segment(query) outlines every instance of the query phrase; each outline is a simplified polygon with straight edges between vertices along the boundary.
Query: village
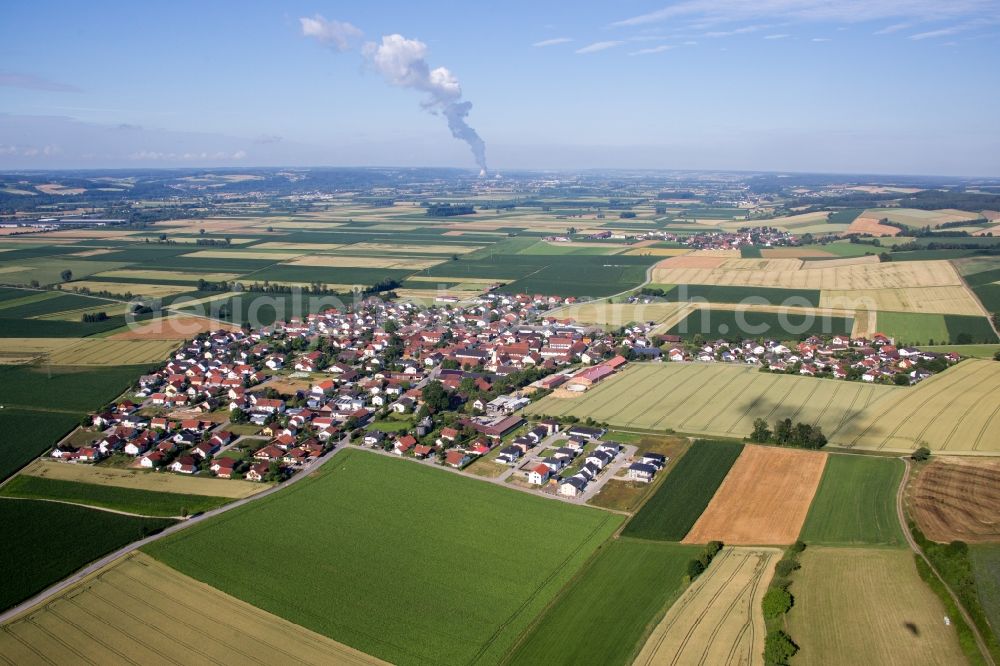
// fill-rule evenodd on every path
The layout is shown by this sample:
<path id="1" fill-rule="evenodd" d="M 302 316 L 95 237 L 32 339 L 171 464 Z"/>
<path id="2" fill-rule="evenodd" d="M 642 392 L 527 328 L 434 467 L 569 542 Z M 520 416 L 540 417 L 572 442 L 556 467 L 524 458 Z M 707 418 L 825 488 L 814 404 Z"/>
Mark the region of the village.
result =
<path id="1" fill-rule="evenodd" d="M 556 243 L 565 243 L 582 240 L 616 240 L 661 241 L 696 250 L 738 250 L 742 248 L 755 248 L 791 247 L 800 245 L 800 238 L 788 231 L 768 226 L 748 226 L 732 231 L 708 231 L 680 234 L 661 230 L 637 233 L 617 231 L 603 231 L 587 234 L 578 234 L 572 229 L 563 235 L 547 236 L 545 240 Z"/>

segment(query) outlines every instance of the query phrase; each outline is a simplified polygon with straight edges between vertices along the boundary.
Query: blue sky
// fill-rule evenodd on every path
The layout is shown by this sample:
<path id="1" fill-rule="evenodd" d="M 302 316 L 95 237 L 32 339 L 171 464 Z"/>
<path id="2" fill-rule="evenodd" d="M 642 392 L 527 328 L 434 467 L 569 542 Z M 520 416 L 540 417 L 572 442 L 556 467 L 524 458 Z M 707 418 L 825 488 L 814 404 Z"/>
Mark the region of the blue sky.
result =
<path id="1" fill-rule="evenodd" d="M 36 168 L 255 165 L 440 165 L 477 168 L 467 144 L 454 138 L 443 114 L 451 103 L 472 102 L 466 121 L 484 139 L 491 169 L 610 167 L 822 171 L 1000 176 L 1000 0 L 759 0 L 712 0 L 538 3 L 288 2 L 59 3 L 10 1 L 0 22 L 0 168 Z M 426 64 L 425 78 L 398 71 L 398 47 L 408 47 L 406 66 Z M 428 77 L 442 66 L 450 77 L 440 87 Z M 303 34 L 302 17 L 319 21 L 311 35 Z M 405 37 L 380 51 L 385 35 Z"/>

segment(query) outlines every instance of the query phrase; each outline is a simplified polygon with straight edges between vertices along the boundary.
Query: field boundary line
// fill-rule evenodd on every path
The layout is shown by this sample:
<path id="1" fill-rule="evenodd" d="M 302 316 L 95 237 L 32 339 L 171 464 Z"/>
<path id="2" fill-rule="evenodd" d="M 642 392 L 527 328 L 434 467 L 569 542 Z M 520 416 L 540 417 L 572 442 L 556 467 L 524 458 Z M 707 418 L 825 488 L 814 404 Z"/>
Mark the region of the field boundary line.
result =
<path id="1" fill-rule="evenodd" d="M 978 649 L 988 666 L 997 666 L 990 651 L 977 626 L 957 595 L 943 578 L 930 560 L 918 545 L 909 528 L 906 516 L 904 499 L 910 476 L 911 462 L 907 456 L 900 457 L 904 464 L 904 472 L 897 493 L 897 515 L 906 540 L 912 551 L 918 555 L 926 564 L 948 593 L 973 635 Z"/>
<path id="2" fill-rule="evenodd" d="M 183 516 L 168 516 L 141 514 L 83 503 L 51 498 L 29 497 L 10 495 L 0 495 L 0 500 L 29 501 L 33 501 L 46 502 L 76 506 L 121 515 L 142 518 L 155 518 L 172 519 L 182 521 L 188 519 Z"/>

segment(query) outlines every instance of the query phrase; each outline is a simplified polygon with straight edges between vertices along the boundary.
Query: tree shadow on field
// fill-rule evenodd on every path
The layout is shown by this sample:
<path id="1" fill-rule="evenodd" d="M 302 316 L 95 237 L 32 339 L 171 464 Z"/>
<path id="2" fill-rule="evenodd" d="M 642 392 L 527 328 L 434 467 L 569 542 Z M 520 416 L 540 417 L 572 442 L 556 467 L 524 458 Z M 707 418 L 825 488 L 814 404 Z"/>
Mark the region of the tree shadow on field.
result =
<path id="1" fill-rule="evenodd" d="M 802 420 L 802 408 L 783 405 L 766 394 L 762 394 L 755 396 L 745 394 L 733 401 L 734 408 L 746 414 L 748 419 L 765 418 L 771 427 L 776 421 L 788 418 L 794 422 Z M 838 424 L 847 425 L 859 417 L 866 411 L 863 406 L 850 408 L 838 414 Z M 866 437 L 878 437 L 885 429 L 879 427 L 875 424 L 871 424 L 866 431 Z M 839 429 L 839 425 L 834 428 L 823 427 L 825 436 L 829 437 Z M 794 391 L 787 396 L 793 400 L 802 395 Z M 827 405 L 818 403 L 814 407 L 819 407 L 821 412 Z M 846 384 L 855 382 L 843 382 Z"/>
<path id="2" fill-rule="evenodd" d="M 912 636 L 919 637 L 920 635 L 920 631 L 916 624 L 912 622 L 907 621 L 902 624 Z"/>

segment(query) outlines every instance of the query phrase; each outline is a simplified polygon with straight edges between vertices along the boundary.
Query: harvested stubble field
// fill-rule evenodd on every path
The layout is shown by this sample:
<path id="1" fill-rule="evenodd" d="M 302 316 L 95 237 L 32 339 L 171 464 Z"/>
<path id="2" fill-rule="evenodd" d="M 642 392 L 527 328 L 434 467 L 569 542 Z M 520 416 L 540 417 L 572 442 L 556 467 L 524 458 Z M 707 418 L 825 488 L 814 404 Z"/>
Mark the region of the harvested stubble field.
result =
<path id="1" fill-rule="evenodd" d="M 46 355 L 46 361 L 56 365 L 106 366 L 152 364 L 164 361 L 178 346 L 177 341 L 165 340 L 127 340 L 104 338 L 82 338 L 71 346 L 59 348 Z"/>
<path id="2" fill-rule="evenodd" d="M 259 607 L 346 644 L 395 663 L 495 663 L 593 553 L 619 527 L 622 517 L 600 510 L 551 501 L 427 467 L 358 450 L 342 452 L 333 464 L 296 484 L 294 488 L 224 514 L 147 546 L 145 551 L 169 565 Z M 270 571 L 277 562 L 300 562 L 310 573 L 300 576 L 254 576 L 247 571 Z"/>
<path id="3" fill-rule="evenodd" d="M 265 251 L 245 250 L 201 250 L 182 255 L 186 258 L 197 259 L 248 259 L 278 261 L 293 259 L 302 255 L 302 252 Z"/>
<path id="4" fill-rule="evenodd" d="M 902 477 L 904 466 L 899 459 L 871 456 L 830 454 L 820 484 L 799 538 L 810 544 L 833 545 L 875 545 L 902 546 L 905 542 L 896 511 L 896 494 Z"/>
<path id="5" fill-rule="evenodd" d="M 952 457 L 936 458 L 920 471 L 911 484 L 909 499 L 912 514 L 921 530 L 929 539 L 940 542 L 959 540 L 969 543 L 1000 542 L 1000 460 L 965 459 Z"/>
<path id="6" fill-rule="evenodd" d="M 635 427 L 652 430 L 672 429 L 711 437 L 745 437 L 752 431 L 754 418 L 761 417 L 771 422 L 779 417 L 820 425 L 828 436 L 841 426 L 862 414 L 867 406 L 876 407 L 893 394 L 905 388 L 781 374 L 770 374 L 735 364 L 667 363 L 633 363 L 626 369 L 574 399 L 564 399 L 551 395 L 528 407 L 527 413 L 589 417 L 621 427 Z"/>
<path id="7" fill-rule="evenodd" d="M 978 359 L 971 359 L 919 383 L 914 387 L 890 392 L 837 429 L 825 429 L 832 444 L 840 446 L 903 452 L 909 452 L 926 443 L 932 450 L 959 454 L 995 454 L 1000 451 L 1000 363 Z"/>
<path id="8" fill-rule="evenodd" d="M 23 470 L 22 474 L 49 479 L 155 492 L 241 499 L 266 490 L 270 485 L 234 479 L 230 480 L 133 469 L 124 469 L 82 464 L 68 464 L 50 460 L 41 459 L 33 462 Z"/>
<path id="9" fill-rule="evenodd" d="M 981 218 L 980 213 L 951 209 L 928 210 L 908 208 L 871 208 L 861 213 L 863 217 L 874 219 L 885 219 L 911 227 L 922 227 L 926 226 L 937 227 L 941 224 L 964 221 L 969 221 Z"/>
<path id="10" fill-rule="evenodd" d="M 800 557 L 801 569 L 793 575 L 794 606 L 787 616 L 788 631 L 801 649 L 793 661 L 800 666 L 826 666 L 830 664 L 874 664 L 901 666 L 966 663 L 953 626 L 946 626 L 942 620 L 946 612 L 938 597 L 920 578 L 914 562 L 914 555 L 908 550 L 810 547 Z"/>
<path id="11" fill-rule="evenodd" d="M 192 290 L 190 286 L 146 283 L 140 283 L 87 280 L 80 280 L 69 283 L 69 287 L 75 289 L 84 289 L 94 292 L 106 291 L 115 294 L 124 294 L 129 293 L 154 298 L 160 298 L 174 295 Z"/>
<path id="12" fill-rule="evenodd" d="M 96 278 L 123 278 L 144 280 L 155 282 L 163 280 L 175 282 L 180 281 L 196 282 L 200 279 L 212 281 L 225 281 L 234 280 L 240 277 L 241 273 L 204 273 L 147 269 L 122 269 L 105 272 L 95 275 Z"/>
<path id="13" fill-rule="evenodd" d="M 665 617 L 653 631 L 633 664 L 654 666 L 670 664 L 723 664 L 727 666 L 745 666 L 762 664 L 765 628 L 761 602 L 773 575 L 775 562 L 781 555 L 781 550 L 769 548 L 726 548 L 717 554 L 706 572 L 699 577 L 670 608 Z"/>
<path id="14" fill-rule="evenodd" d="M 797 539 L 822 476 L 828 454 L 818 452 L 747 445 L 715 493 L 711 501 L 684 539 L 684 543 L 705 543 L 715 540 L 734 545 L 791 544 Z"/>
<path id="15" fill-rule="evenodd" d="M 866 234 L 874 236 L 895 236 L 901 234 L 903 230 L 898 227 L 880 223 L 883 216 L 870 217 L 863 214 L 852 221 L 846 230 L 846 234 Z"/>
<path id="16" fill-rule="evenodd" d="M 133 553 L 118 560 L 39 607 L 0 628 L 0 660 L 10 663 L 185 663 L 245 664 L 250 663 L 352 664 L 380 664 L 378 660 L 252 606 L 174 571 L 142 553 Z M 171 627 L 171 631 L 149 630 L 153 627 Z"/>
<path id="17" fill-rule="evenodd" d="M 761 249 L 761 256 L 765 258 L 832 258 L 837 255 L 815 247 L 777 247 L 775 248 L 765 248 Z"/>

